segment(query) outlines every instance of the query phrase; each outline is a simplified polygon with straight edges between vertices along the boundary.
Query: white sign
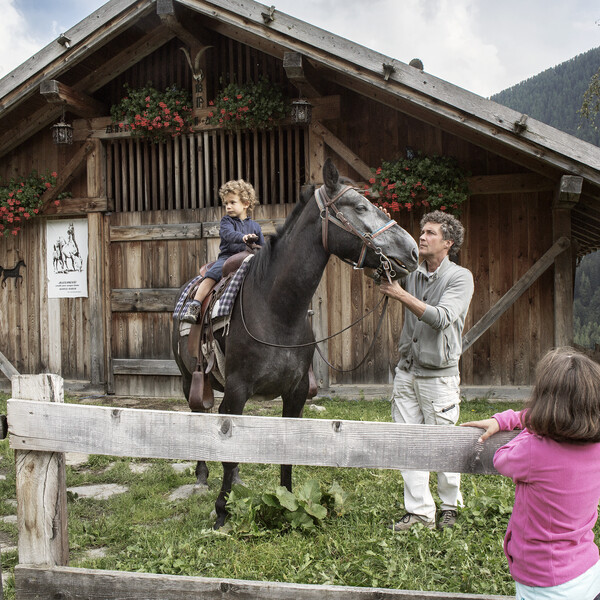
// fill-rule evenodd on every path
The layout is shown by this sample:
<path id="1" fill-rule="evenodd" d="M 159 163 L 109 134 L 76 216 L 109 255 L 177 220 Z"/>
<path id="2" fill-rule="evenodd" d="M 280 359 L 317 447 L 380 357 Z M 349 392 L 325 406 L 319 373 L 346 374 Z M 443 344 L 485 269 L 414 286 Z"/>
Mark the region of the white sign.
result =
<path id="1" fill-rule="evenodd" d="M 46 233 L 47 241 L 46 247 L 48 284 L 48 298 L 63 298 L 88 297 L 87 280 L 88 236 L 88 228 L 87 219 L 75 219 L 73 220 L 65 220 L 47 221 L 47 229 Z"/>

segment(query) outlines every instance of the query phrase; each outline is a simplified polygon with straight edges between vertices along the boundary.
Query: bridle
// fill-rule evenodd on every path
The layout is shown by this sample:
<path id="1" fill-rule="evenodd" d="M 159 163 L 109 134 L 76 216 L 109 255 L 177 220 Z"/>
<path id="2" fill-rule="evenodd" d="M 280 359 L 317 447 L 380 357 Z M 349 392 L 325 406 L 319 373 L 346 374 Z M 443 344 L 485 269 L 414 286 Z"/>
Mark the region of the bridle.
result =
<path id="1" fill-rule="evenodd" d="M 389 297 L 385 296 L 374 308 L 338 332 L 324 338 L 307 343 L 286 345 L 268 342 L 255 337 L 249 330 L 245 320 L 243 304 L 243 297 L 244 279 L 240 289 L 240 306 L 241 320 L 246 332 L 254 341 L 267 346 L 281 348 L 300 348 L 314 345 L 317 351 L 326 364 L 337 371 L 346 372 L 355 370 L 363 364 L 373 347 L 381 328 L 386 311 Z M 340 259 L 358 269 L 363 269 L 367 249 L 371 249 L 380 257 L 380 264 L 374 277 L 377 281 L 384 274 L 390 282 L 396 273 L 392 267 L 390 259 L 382 252 L 381 248 L 374 243 L 373 239 L 397 223 L 392 220 L 372 233 L 363 233 L 351 224 L 334 203 L 354 187 L 345 185 L 334 198 L 329 198 L 323 186 L 315 190 L 315 200 L 319 209 L 322 222 L 322 241 L 325 251 L 329 254 L 328 243 L 328 225 L 332 223 L 362 240 L 362 246 L 358 261 L 354 262 L 348 259 Z M 383 301 L 383 307 L 373 339 L 365 354 L 359 363 L 351 369 L 339 369 L 328 362 L 321 352 L 317 344 L 333 338 L 354 326 L 371 314 L 380 306 Z"/>
<path id="2" fill-rule="evenodd" d="M 387 223 L 372 233 L 364 233 L 353 226 L 335 204 L 347 191 L 355 189 L 351 186 L 345 185 L 332 199 L 328 195 L 324 185 L 315 191 L 315 200 L 319 208 L 322 225 L 322 243 L 325 251 L 329 253 L 328 240 L 329 222 L 359 238 L 363 243 L 357 262 L 342 258 L 341 260 L 351 265 L 356 269 L 363 269 L 368 248 L 372 250 L 380 257 L 380 265 L 377 270 L 380 278 L 384 273 L 390 281 L 396 274 L 392 267 L 390 260 L 374 242 L 375 238 L 395 225 L 395 221 L 391 220 Z"/>

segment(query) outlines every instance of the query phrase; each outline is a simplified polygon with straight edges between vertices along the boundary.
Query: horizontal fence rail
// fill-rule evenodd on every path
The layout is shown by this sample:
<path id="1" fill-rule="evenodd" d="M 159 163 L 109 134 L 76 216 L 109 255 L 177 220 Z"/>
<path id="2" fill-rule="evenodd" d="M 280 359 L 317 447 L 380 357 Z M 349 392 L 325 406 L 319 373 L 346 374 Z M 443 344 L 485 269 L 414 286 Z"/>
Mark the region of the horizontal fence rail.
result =
<path id="1" fill-rule="evenodd" d="M 240 580 L 95 570 L 65 567 L 37 568 L 25 564 L 15 568 L 18 584 L 16 589 L 19 600 L 34 600 L 64 598 L 94 598 L 104 600 L 175 600 L 280 600 L 500 600 L 511 600 L 507 596 L 489 595 L 484 596 L 471 594 L 411 591 L 380 588 L 363 588 L 348 586 L 318 585 Z M 65 590 L 85 590 L 85 594 L 66 595 Z"/>
<path id="2" fill-rule="evenodd" d="M 483 445 L 477 445 L 480 429 L 449 426 L 414 425 L 399 425 L 395 423 L 187 413 L 40 402 L 10 399 L 8 405 L 10 446 L 14 449 L 53 452 L 78 452 L 119 456 L 251 463 L 394 469 L 406 469 L 487 474 L 496 473 L 492 462 L 494 451 L 515 436 L 515 432 L 500 432 Z"/>
<path id="3" fill-rule="evenodd" d="M 15 451 L 19 564 L 14 568 L 16 600 L 54 600 L 58 598 L 85 598 L 91 600 L 173 600 L 184 597 L 191 600 L 230 600 L 246 598 L 257 600 L 357 600 L 377 598 L 387 600 L 511 600 L 505 596 L 271 582 L 100 570 L 69 567 L 65 452 L 78 452 L 130 457 L 263 463 L 277 463 L 336 467 L 438 470 L 481 474 L 496 473 L 491 460 L 496 449 L 514 437 L 518 432 L 500 432 L 483 444 L 476 443 L 481 431 L 473 428 L 403 425 L 393 423 L 202 414 L 70 404 L 63 404 L 64 389 L 62 377 L 47 374 L 34 376 L 16 376 L 13 380 L 13 398 L 7 401 L 9 444 Z"/>

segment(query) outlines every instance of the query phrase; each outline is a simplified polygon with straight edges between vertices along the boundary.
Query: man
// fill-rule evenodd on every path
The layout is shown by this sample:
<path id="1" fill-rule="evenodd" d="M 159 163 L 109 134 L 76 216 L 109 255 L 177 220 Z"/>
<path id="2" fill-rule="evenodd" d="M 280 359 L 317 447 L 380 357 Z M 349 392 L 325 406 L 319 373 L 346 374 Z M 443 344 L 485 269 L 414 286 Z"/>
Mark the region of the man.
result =
<path id="1" fill-rule="evenodd" d="M 464 240 L 464 228 L 454 216 L 440 211 L 425 214 L 421 221 L 421 234 L 419 240 L 419 267 L 402 282 L 383 282 L 380 287 L 382 293 L 401 302 L 404 307 L 404 322 L 399 345 L 400 359 L 396 369 L 392 397 L 392 417 L 395 422 L 413 424 L 455 425 L 459 417 L 460 381 L 458 365 L 462 350 L 462 333 L 466 316 L 474 289 L 473 277 L 470 271 L 450 261 L 450 257 L 456 256 Z M 404 502 L 406 514 L 390 528 L 396 531 L 406 530 L 418 522 L 432 529 L 436 526 L 436 506 L 429 488 L 429 471 L 406 471 L 401 473 L 404 479 Z M 437 524 L 438 528 L 453 527 L 458 515 L 458 506 L 462 506 L 460 487 L 460 473 L 438 473 L 438 493 L 441 500 L 441 514 Z"/>

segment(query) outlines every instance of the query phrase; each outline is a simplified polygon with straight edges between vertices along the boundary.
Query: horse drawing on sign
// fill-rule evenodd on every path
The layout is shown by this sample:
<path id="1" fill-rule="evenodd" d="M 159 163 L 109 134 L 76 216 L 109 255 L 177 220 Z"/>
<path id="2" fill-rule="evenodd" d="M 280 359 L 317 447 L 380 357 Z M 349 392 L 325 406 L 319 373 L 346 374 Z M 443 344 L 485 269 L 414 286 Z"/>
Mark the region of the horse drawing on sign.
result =
<path id="1" fill-rule="evenodd" d="M 68 241 L 61 247 L 62 260 L 66 271 L 77 271 L 81 272 L 83 267 L 83 263 L 77 243 L 75 239 L 74 224 L 72 222 L 67 229 Z"/>
<path id="2" fill-rule="evenodd" d="M 53 249 L 53 266 L 55 273 L 65 273 L 77 271 L 81 272 L 83 269 L 83 262 L 75 237 L 74 225 L 72 222 L 67 229 L 67 241 L 63 237 L 59 237 L 54 244 Z"/>
<path id="3" fill-rule="evenodd" d="M 327 159 L 323 169 L 324 185 L 318 189 L 313 188 L 306 192 L 275 236 L 271 237 L 250 263 L 246 276 L 232 310 L 228 336 L 214 333 L 225 354 L 225 386 L 212 377 L 213 386 L 225 392 L 218 413 L 240 415 L 249 397 L 271 399 L 281 396 L 283 401 L 282 417 L 301 417 L 309 387 L 309 371 L 315 348 L 315 340 L 309 317 L 309 307 L 331 253 L 356 266 L 377 269 L 383 266 L 396 279 L 416 269 L 418 262 L 418 247 L 410 235 L 349 185 L 342 185 L 337 168 Z M 181 336 L 178 322 L 175 316 L 173 340 L 174 355 L 183 377 L 184 391 L 188 400 L 192 375 L 197 362 L 189 354 L 185 336 Z M 216 502 L 216 528 L 223 525 L 227 516 L 226 503 L 236 464 L 224 462 L 222 486 Z M 281 484 L 291 491 L 292 465 L 281 465 Z"/>

